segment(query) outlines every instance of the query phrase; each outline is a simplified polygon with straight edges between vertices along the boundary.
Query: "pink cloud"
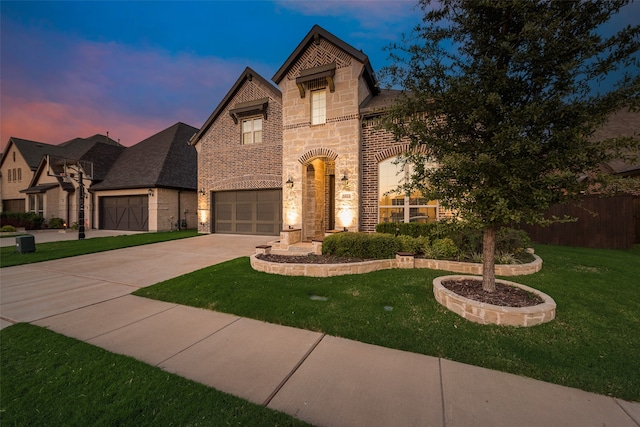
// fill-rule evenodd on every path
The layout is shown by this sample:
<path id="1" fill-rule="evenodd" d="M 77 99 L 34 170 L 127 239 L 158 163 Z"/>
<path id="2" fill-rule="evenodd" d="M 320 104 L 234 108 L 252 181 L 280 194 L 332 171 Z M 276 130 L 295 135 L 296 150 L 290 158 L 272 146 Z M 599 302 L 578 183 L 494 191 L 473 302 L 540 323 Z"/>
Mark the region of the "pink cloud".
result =
<path id="1" fill-rule="evenodd" d="M 57 144 L 76 137 L 86 137 L 96 134 L 104 134 L 108 131 L 111 138 L 118 140 L 124 145 L 130 146 L 173 124 L 160 119 L 138 119 L 132 120 L 117 113 L 97 111 L 92 109 L 84 109 L 69 105 L 46 101 L 13 99 L 7 99 L 13 108 L 3 109 L 0 133 L 2 137 L 3 148 L 11 136 L 48 143 Z"/>
<path id="2" fill-rule="evenodd" d="M 30 37 L 57 37 L 52 42 L 55 51 L 43 51 L 11 61 L 3 60 L 3 71 L 1 91 L 0 145 L 3 149 L 11 136 L 51 143 L 58 143 L 77 137 L 85 137 L 109 131 L 111 137 L 128 146 L 132 145 L 179 121 L 198 127 L 204 122 L 244 69 L 244 64 L 212 57 L 199 57 L 186 53 L 173 54 L 159 49 L 142 50 L 114 43 L 78 41 L 63 35 L 38 34 Z M 39 68 L 30 63 L 32 57 L 38 57 L 38 61 L 49 65 Z"/>

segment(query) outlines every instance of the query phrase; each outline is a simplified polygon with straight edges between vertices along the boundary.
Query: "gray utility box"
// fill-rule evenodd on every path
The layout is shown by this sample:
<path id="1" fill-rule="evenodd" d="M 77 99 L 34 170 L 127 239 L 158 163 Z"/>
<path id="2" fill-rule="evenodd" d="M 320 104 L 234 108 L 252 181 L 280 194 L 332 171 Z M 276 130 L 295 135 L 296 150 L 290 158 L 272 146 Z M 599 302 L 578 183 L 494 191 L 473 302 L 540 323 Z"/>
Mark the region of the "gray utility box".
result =
<path id="1" fill-rule="evenodd" d="M 35 240 L 33 235 L 23 235 L 21 236 L 16 236 L 16 248 L 17 252 L 22 253 L 20 254 L 35 252 L 36 248 L 35 247 Z"/>

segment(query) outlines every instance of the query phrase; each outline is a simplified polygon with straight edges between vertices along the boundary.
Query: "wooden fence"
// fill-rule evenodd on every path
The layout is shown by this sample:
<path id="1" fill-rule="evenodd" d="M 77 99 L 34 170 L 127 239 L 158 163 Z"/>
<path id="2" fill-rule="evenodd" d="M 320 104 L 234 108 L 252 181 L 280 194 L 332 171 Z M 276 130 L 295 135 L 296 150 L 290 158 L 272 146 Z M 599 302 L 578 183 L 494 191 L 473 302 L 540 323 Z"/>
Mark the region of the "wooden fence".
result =
<path id="1" fill-rule="evenodd" d="M 520 227 L 526 231 L 534 242 L 550 244 L 596 248 L 606 248 L 627 249 L 640 242 L 640 197 L 629 195 L 605 197 L 588 196 L 583 198 L 581 203 L 556 205 L 550 208 L 545 217 L 550 218 L 554 216 L 562 218 L 566 215 L 579 219 L 575 222 L 555 223 L 546 227 L 524 225 Z"/>

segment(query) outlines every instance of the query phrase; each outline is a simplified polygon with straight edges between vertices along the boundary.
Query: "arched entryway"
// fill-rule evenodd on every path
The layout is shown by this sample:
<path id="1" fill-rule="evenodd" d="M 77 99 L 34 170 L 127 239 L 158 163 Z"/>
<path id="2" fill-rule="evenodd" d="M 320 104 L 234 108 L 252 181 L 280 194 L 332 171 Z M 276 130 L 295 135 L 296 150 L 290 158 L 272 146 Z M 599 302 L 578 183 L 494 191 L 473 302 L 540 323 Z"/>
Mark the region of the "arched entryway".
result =
<path id="1" fill-rule="evenodd" d="M 303 213 L 302 224 L 303 240 L 309 240 L 322 238 L 327 230 L 331 230 L 335 228 L 335 163 L 333 159 L 326 157 L 316 158 L 303 165 Z"/>

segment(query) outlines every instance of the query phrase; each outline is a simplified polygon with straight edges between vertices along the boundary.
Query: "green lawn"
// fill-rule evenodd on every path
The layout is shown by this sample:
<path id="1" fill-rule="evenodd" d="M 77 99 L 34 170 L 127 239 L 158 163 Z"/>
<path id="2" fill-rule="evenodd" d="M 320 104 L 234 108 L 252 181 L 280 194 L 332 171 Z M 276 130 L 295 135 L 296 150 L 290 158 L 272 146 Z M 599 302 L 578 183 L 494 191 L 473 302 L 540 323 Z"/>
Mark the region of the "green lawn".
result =
<path id="1" fill-rule="evenodd" d="M 169 426 L 294 426 L 306 424 L 289 416 L 163 371 L 129 357 L 118 355 L 76 340 L 59 335 L 42 328 L 26 324 L 17 324 L 0 331 L 0 365 L 2 374 L 0 412 L 0 425 L 5 426 L 133 426 L 148 425 Z"/>
<path id="2" fill-rule="evenodd" d="M 230 313 L 269 322 L 302 328 L 392 348 L 436 356 L 630 400 L 640 401 L 640 268 L 640 245 L 631 250 L 600 250 L 539 245 L 535 248 L 544 261 L 543 271 L 533 275 L 517 277 L 515 281 L 534 287 L 552 296 L 558 305 L 557 318 L 550 323 L 530 328 L 520 328 L 478 325 L 467 321 L 441 307 L 432 296 L 432 280 L 445 272 L 429 270 L 387 270 L 368 274 L 326 278 L 286 277 L 257 272 L 251 269 L 248 258 L 237 259 L 136 291 L 137 295 Z M 326 297 L 326 301 L 309 298 L 312 296 Z"/>
<path id="3" fill-rule="evenodd" d="M 198 231 L 192 230 L 182 231 L 147 233 L 107 237 L 103 237 L 80 240 L 71 240 L 55 242 L 41 243 L 36 244 L 36 252 L 21 254 L 16 251 L 15 246 L 4 247 L 0 248 L 0 267 L 5 267 L 32 263 L 69 257 L 147 244 L 179 239 L 196 236 Z"/>

